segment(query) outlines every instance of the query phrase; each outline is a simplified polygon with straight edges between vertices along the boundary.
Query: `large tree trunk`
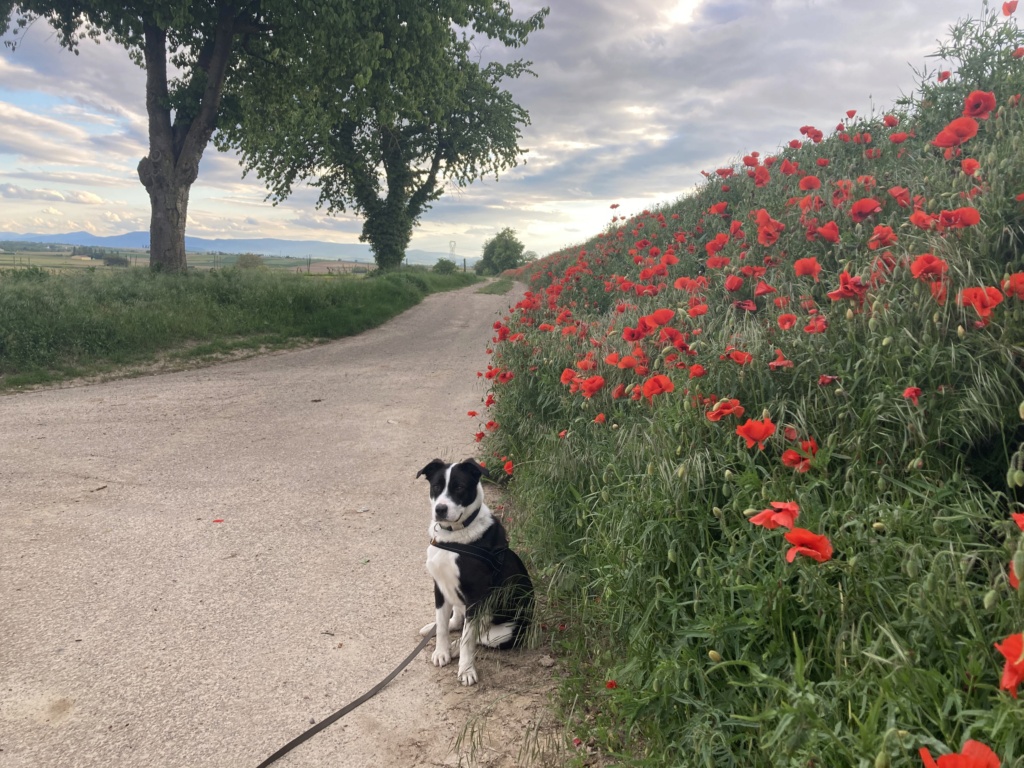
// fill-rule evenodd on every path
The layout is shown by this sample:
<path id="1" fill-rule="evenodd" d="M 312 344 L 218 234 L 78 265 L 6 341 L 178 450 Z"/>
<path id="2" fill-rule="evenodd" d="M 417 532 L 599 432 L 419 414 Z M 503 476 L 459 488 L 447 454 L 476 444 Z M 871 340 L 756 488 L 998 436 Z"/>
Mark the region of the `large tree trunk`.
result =
<path id="1" fill-rule="evenodd" d="M 178 272 L 187 270 L 185 239 L 188 200 L 191 182 L 183 183 L 177 181 L 173 173 L 169 177 L 159 173 L 148 175 L 153 164 L 147 156 L 139 165 L 139 175 L 149 194 L 151 205 L 150 240 L 150 266 L 153 270 Z"/>
<path id="2" fill-rule="evenodd" d="M 404 204 L 398 205 L 382 205 L 366 215 L 360 239 L 370 244 L 376 263 L 381 270 L 391 270 L 400 266 L 412 234 L 413 223 Z"/>
<path id="3" fill-rule="evenodd" d="M 187 269 L 185 238 L 189 192 L 198 175 L 199 162 L 214 130 L 233 45 L 238 10 L 229 3 L 220 9 L 220 18 L 211 38 L 204 41 L 195 65 L 186 77 L 203 85 L 201 100 L 189 109 L 178 108 L 172 124 L 167 78 L 166 31 L 153 24 L 144 26 L 145 43 L 144 52 L 147 72 L 146 101 L 149 124 L 149 154 L 138 164 L 138 175 L 151 200 L 150 247 L 150 267 L 155 270 L 179 272 Z"/>

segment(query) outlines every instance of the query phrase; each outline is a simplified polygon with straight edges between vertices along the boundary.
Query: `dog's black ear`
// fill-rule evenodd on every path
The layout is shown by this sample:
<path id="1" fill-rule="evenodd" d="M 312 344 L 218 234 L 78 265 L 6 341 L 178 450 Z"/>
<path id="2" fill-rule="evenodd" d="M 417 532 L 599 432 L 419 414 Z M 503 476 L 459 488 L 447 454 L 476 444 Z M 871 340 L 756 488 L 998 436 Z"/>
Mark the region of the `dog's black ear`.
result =
<path id="1" fill-rule="evenodd" d="M 441 470 L 446 466 L 446 462 L 440 459 L 434 459 L 416 474 L 417 479 L 423 475 L 429 476 L 435 472 Z"/>
<path id="2" fill-rule="evenodd" d="M 475 458 L 469 457 L 461 463 L 467 467 L 473 476 L 475 481 L 479 481 L 481 476 L 490 477 L 487 468 L 477 462 Z"/>

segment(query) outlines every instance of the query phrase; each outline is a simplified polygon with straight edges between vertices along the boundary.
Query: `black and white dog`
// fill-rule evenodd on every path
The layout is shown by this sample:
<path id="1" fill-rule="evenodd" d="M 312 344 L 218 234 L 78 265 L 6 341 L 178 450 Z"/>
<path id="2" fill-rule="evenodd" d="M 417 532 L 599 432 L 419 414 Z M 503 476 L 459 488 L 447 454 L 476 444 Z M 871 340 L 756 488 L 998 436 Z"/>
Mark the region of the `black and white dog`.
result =
<path id="1" fill-rule="evenodd" d="M 430 484 L 431 518 L 426 567 L 434 582 L 436 622 L 423 627 L 420 634 L 427 635 L 436 624 L 437 638 L 432 660 L 439 667 L 447 665 L 453 657 L 449 631 L 463 628 L 458 650 L 459 659 L 458 678 L 464 685 L 473 685 L 479 680 L 474 664 L 477 643 L 503 650 L 520 645 L 525 639 L 533 609 L 533 586 L 522 560 L 510 549 L 505 529 L 484 502 L 481 478 L 485 470 L 473 458 L 452 465 L 436 458 L 418 472 L 416 478 L 425 475 Z"/>

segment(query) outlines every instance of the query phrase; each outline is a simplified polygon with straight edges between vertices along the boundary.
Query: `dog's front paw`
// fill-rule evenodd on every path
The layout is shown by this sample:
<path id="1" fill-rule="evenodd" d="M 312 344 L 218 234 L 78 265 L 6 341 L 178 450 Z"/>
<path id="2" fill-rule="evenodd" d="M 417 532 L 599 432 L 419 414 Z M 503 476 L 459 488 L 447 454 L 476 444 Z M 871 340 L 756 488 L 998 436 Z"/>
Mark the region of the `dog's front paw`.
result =
<path id="1" fill-rule="evenodd" d="M 430 632 L 435 628 L 435 622 L 431 622 L 423 627 L 419 630 L 419 634 L 424 637 L 430 634 Z"/>
<path id="2" fill-rule="evenodd" d="M 470 686 L 476 684 L 478 680 L 477 672 L 474 665 L 464 669 L 460 668 L 458 674 L 458 679 L 463 685 Z"/>
<path id="3" fill-rule="evenodd" d="M 451 654 L 447 642 L 442 645 L 440 643 L 432 655 L 432 661 L 435 666 L 442 667 L 450 663 L 451 659 Z"/>

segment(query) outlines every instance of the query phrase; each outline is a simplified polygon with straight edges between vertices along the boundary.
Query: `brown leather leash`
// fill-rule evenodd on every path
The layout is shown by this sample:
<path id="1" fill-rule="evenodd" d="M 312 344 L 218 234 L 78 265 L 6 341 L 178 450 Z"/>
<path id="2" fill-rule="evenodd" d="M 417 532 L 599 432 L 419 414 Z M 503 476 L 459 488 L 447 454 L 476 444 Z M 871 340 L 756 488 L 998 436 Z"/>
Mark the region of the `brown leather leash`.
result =
<path id="1" fill-rule="evenodd" d="M 379 683 L 364 694 L 286 744 L 257 766 L 257 768 L 265 768 L 273 763 L 299 745 L 326 728 L 377 694 L 407 666 L 425 647 L 430 639 L 436 635 L 436 625 L 421 641 L 418 645 L 392 672 Z"/>

